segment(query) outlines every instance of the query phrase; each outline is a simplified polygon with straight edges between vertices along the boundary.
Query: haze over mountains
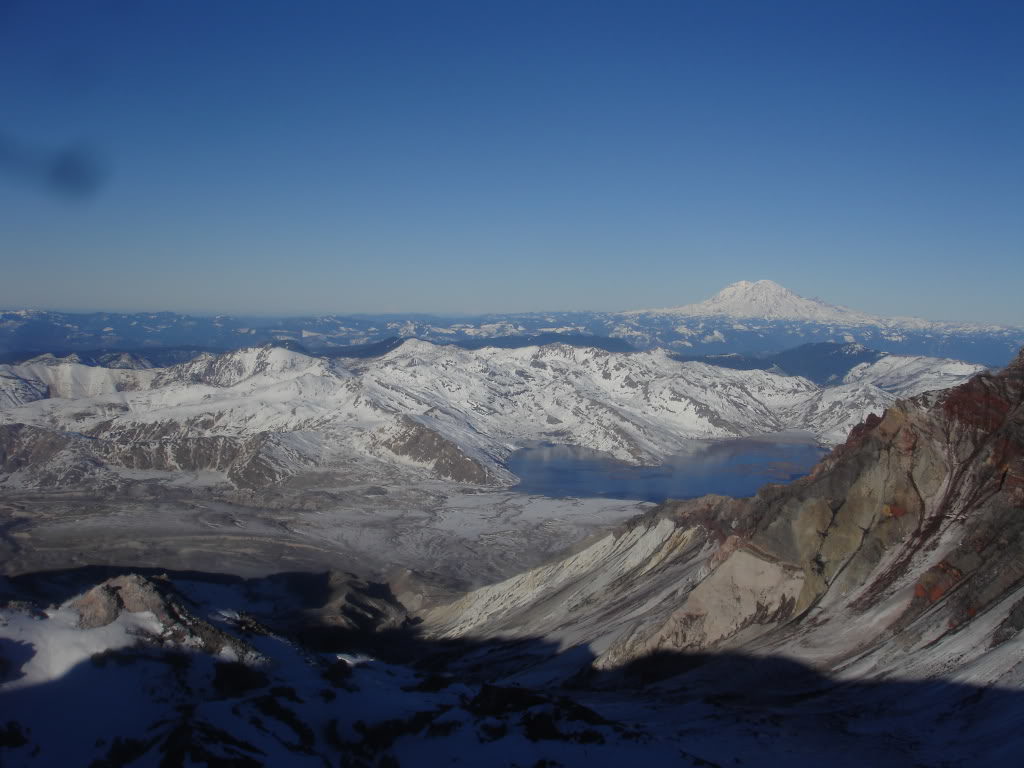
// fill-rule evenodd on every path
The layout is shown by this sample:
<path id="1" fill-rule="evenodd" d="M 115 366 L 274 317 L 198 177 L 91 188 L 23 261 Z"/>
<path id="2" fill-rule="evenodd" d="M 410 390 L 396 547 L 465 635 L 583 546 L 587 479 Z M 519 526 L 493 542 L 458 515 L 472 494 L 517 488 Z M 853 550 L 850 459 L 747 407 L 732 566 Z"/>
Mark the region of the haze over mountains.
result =
<path id="1" fill-rule="evenodd" d="M 567 342 L 603 346 L 614 351 L 662 347 L 689 355 L 733 353 L 756 354 L 774 353 L 810 342 L 861 343 L 870 348 L 891 353 L 947 357 L 993 366 L 1005 365 L 1024 342 L 1024 328 L 995 325 L 934 322 L 915 318 L 876 316 L 798 296 L 770 280 L 736 282 L 704 302 L 670 309 L 621 312 L 551 312 L 445 318 L 419 315 L 352 316 L 340 315 L 282 318 L 185 316 L 173 313 L 99 313 L 83 314 L 13 309 L 0 312 L 0 361 L 14 362 L 45 353 L 132 351 L 162 351 L 157 364 L 183 361 L 183 357 L 167 357 L 174 349 L 223 351 L 271 342 L 293 344 L 312 352 L 354 354 L 344 347 L 378 344 L 399 337 L 476 346 L 489 341 L 510 347 L 553 342 L 559 337 L 597 337 L 592 339 L 563 339 Z"/>

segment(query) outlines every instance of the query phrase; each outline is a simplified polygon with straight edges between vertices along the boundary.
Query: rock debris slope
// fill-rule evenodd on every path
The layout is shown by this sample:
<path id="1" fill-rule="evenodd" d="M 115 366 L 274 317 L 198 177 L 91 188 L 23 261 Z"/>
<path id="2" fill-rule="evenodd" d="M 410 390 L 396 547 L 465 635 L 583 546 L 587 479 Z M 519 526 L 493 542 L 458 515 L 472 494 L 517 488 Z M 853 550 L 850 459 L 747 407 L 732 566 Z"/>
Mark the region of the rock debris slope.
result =
<path id="1" fill-rule="evenodd" d="M 655 652 L 693 652 L 732 649 L 797 658 L 827 672 L 858 678 L 900 676 L 944 678 L 979 684 L 1024 685 L 1024 429 L 1024 353 L 999 374 L 981 374 L 951 390 L 898 401 L 882 417 L 872 416 L 815 468 L 811 475 L 786 486 L 767 486 L 751 499 L 708 497 L 663 505 L 565 559 L 471 593 L 426 616 L 434 637 L 547 637 L 563 646 L 589 646 L 598 668 L 615 668 Z"/>

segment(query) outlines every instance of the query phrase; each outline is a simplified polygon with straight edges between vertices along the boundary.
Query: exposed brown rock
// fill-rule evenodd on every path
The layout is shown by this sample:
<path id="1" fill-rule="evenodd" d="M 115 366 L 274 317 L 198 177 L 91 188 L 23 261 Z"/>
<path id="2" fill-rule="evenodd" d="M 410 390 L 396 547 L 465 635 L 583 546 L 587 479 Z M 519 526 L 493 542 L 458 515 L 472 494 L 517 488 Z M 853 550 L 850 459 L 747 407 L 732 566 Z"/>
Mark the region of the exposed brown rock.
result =
<path id="1" fill-rule="evenodd" d="M 84 628 L 93 628 L 107 625 L 116 619 L 122 611 L 133 613 L 149 611 L 162 623 L 173 622 L 177 613 L 171 606 L 168 601 L 149 580 L 136 574 L 127 574 L 109 579 L 93 588 L 72 602 L 71 607 L 80 614 L 79 627 Z"/>
<path id="2" fill-rule="evenodd" d="M 931 644 L 971 626 L 990 610 L 1010 611 L 1009 602 L 1024 583 L 1024 352 L 1006 371 L 978 376 L 960 387 L 903 401 L 852 430 L 848 440 L 825 457 L 809 475 L 786 486 L 767 485 L 751 499 L 704 498 L 663 504 L 582 553 L 508 581 L 509 595 L 498 585 L 485 588 L 427 616 L 444 633 L 479 631 L 481 616 L 510 632 L 521 620 L 537 631 L 548 616 L 559 617 L 549 631 L 557 638 L 574 631 L 578 640 L 604 646 L 595 666 L 615 667 L 652 652 L 694 651 L 727 647 L 779 647 L 791 652 L 798 637 L 837 656 L 823 660 L 838 664 L 886 644 L 885 664 L 926 637 Z M 583 575 L 550 594 L 537 587 L 537 580 L 576 572 L 601 580 L 600 560 L 612 556 L 617 577 L 598 594 L 588 594 Z M 1007 618 L 986 642 L 1000 643 L 1024 626 L 1020 601 Z M 631 612 L 629 625 L 605 631 L 619 616 L 612 604 L 626 600 L 645 607 Z M 636 542 L 628 567 L 622 560 L 622 542 Z M 848 641 L 843 638 L 846 620 L 858 625 Z M 675 583 L 657 580 L 670 571 L 681 575 Z M 667 546 L 678 537 L 698 546 Z M 568 610 L 560 604 L 563 595 L 573 595 Z"/>
<path id="3" fill-rule="evenodd" d="M 431 464 L 438 475 L 459 482 L 486 484 L 494 479 L 486 467 L 478 461 L 464 454 L 458 446 L 433 430 L 403 414 L 401 418 L 401 428 L 399 432 L 382 443 L 385 448 L 397 455 L 407 457 L 415 461 Z"/>
<path id="4" fill-rule="evenodd" d="M 80 615 L 78 626 L 84 629 L 89 629 L 105 626 L 117 619 L 123 606 L 118 595 L 118 590 L 106 585 L 100 585 L 90 590 L 75 601 L 73 607 Z"/>
<path id="5" fill-rule="evenodd" d="M 160 584 L 137 574 L 125 574 L 104 581 L 71 602 L 70 607 L 79 613 L 79 628 L 87 629 L 105 626 L 116 620 L 122 612 L 132 613 L 151 612 L 163 627 L 158 642 L 179 644 L 216 654 L 230 646 L 237 658 L 255 660 L 260 658 L 259 654 L 245 643 L 193 615 L 176 596 L 169 584 Z"/>

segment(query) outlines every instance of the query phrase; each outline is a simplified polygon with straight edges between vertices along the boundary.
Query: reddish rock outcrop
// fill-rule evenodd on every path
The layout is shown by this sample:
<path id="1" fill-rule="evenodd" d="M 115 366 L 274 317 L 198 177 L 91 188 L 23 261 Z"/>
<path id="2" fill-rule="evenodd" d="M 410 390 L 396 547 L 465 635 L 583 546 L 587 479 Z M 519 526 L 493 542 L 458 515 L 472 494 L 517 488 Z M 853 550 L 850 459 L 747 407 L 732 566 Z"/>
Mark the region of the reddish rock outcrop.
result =
<path id="1" fill-rule="evenodd" d="M 522 625 L 603 648 L 598 666 L 616 667 L 649 653 L 749 647 L 803 656 L 825 666 L 872 662 L 880 669 L 955 667 L 986 648 L 1006 641 L 1024 625 L 1020 594 L 1024 578 L 1024 352 L 1010 367 L 996 374 L 981 374 L 958 388 L 902 401 L 852 430 L 848 440 L 823 459 L 810 475 L 785 486 L 768 484 L 749 500 L 713 496 L 661 505 L 594 546 L 562 562 L 467 596 L 456 605 L 465 616 L 476 612 L 507 629 Z M 480 626 L 438 610 L 439 630 L 453 635 Z M 589 592 L 588 582 L 606 583 L 602 566 L 615 575 L 600 592 Z M 539 584 L 541 578 L 562 580 L 550 595 Z M 952 633 L 973 632 L 969 641 L 943 643 Z M 1010 615 L 1003 621 L 978 622 L 989 611 Z M 638 606 L 630 608 L 629 621 L 621 620 L 614 605 Z M 926 654 L 914 652 L 923 643 L 931 650 Z M 688 546 L 666 546 L 677 540 Z"/>

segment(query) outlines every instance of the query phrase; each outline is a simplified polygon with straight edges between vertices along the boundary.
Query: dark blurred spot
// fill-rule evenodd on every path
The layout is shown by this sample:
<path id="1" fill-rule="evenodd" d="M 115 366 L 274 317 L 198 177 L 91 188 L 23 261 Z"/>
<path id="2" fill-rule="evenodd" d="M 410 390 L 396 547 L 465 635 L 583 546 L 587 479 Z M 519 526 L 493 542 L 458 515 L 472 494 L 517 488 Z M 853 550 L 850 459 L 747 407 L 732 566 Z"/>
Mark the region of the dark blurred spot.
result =
<path id="1" fill-rule="evenodd" d="M 104 176 L 98 158 L 95 153 L 83 148 L 71 148 L 59 152 L 53 157 L 49 171 L 49 185 L 57 192 L 75 197 L 87 197 L 93 195 L 101 185 Z"/>
<path id="2" fill-rule="evenodd" d="M 34 147 L 0 134 L 0 174 L 33 184 L 40 185 L 49 192 L 71 199 L 86 199 L 96 194 L 106 179 L 105 169 L 98 152 L 86 146 L 78 145 L 56 150 Z"/>

